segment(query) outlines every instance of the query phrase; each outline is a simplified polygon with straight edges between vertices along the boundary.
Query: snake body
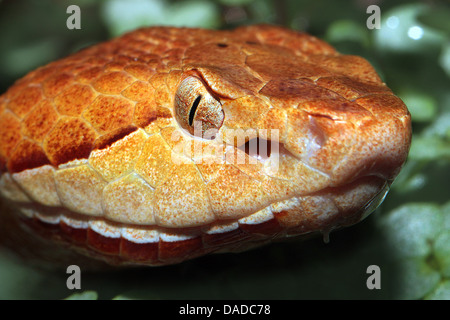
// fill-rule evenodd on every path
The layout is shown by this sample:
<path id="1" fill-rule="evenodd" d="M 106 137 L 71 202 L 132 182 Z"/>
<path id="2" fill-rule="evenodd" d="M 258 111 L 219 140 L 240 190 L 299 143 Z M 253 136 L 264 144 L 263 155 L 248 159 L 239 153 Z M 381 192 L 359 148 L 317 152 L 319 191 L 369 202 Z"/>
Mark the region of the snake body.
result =
<path id="1" fill-rule="evenodd" d="M 340 54 L 328 44 L 310 35 L 274 26 L 258 25 L 227 31 L 163 27 L 143 28 L 89 48 L 35 70 L 16 82 L 0 99 L 0 193 L 7 209 L 1 213 L 3 242 L 30 247 L 35 239 L 112 264 L 168 265 L 213 252 L 241 250 L 287 236 L 323 233 L 358 222 L 378 206 L 407 157 L 411 135 L 410 115 L 405 105 L 381 80 L 370 64 L 361 57 Z"/>

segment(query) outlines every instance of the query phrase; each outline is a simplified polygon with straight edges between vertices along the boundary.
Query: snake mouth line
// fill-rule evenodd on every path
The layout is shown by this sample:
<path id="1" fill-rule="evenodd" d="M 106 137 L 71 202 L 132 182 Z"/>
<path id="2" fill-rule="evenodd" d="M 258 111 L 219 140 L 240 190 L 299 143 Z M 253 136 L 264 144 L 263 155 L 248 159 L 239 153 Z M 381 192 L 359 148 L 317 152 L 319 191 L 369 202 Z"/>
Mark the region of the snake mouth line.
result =
<path id="1" fill-rule="evenodd" d="M 108 221 L 103 218 L 87 217 L 65 210 L 55 210 L 52 214 L 40 212 L 38 207 L 28 207 L 25 214 L 20 217 L 26 227 L 30 228 L 47 240 L 51 240 L 71 246 L 75 251 L 115 265 L 138 264 L 158 266 L 176 263 L 192 258 L 214 252 L 220 252 L 226 247 L 226 251 L 241 251 L 264 243 L 287 231 L 279 223 L 273 215 L 266 215 L 267 220 L 256 223 L 244 219 L 229 221 L 218 221 L 208 226 L 185 228 L 167 228 L 156 226 L 137 226 Z"/>
<path id="2" fill-rule="evenodd" d="M 216 221 L 210 224 L 196 227 L 174 228 L 161 227 L 157 225 L 145 226 L 110 221 L 105 217 L 88 216 L 65 209 L 35 204 L 23 205 L 18 209 L 22 214 L 18 217 L 23 221 L 26 228 L 30 228 L 45 239 L 62 243 L 85 255 L 117 265 L 136 264 L 159 266 L 175 263 L 214 252 L 233 252 L 246 250 L 286 236 L 295 236 L 308 237 L 312 234 L 323 233 L 325 242 L 327 242 L 329 231 L 353 224 L 364 218 L 380 204 L 387 192 L 388 188 L 386 183 L 366 192 L 371 196 L 364 202 L 345 208 L 345 202 L 339 203 L 338 194 L 333 205 L 336 210 L 321 206 L 323 210 L 308 211 L 308 206 L 312 203 L 332 203 L 329 196 L 340 191 L 329 187 L 319 193 L 275 203 L 246 217 L 239 219 Z M 350 187 L 346 190 L 341 190 L 342 193 L 351 194 L 350 200 L 355 199 L 355 188 Z M 292 225 L 293 211 L 297 217 Z M 363 179 L 356 187 L 365 183 Z"/>
<path id="3" fill-rule="evenodd" d="M 363 209 L 354 210 L 353 214 L 359 211 L 360 219 L 364 218 L 378 207 L 388 192 L 389 186 L 388 182 L 369 185 L 365 185 L 367 176 L 358 181 L 336 188 L 330 187 L 310 195 L 298 196 L 272 203 L 258 211 L 238 219 L 218 220 L 208 224 L 191 227 L 166 227 L 158 225 L 141 225 L 115 221 L 103 216 L 96 217 L 74 212 L 66 208 L 45 206 L 40 204 L 23 204 L 18 208 L 22 218 L 28 220 L 34 220 L 48 226 L 59 226 L 63 229 L 84 230 L 89 229 L 104 237 L 111 238 L 123 238 L 135 243 L 151 243 L 161 241 L 171 242 L 182 241 L 198 237 L 234 233 L 238 231 L 262 235 L 267 233 L 274 235 L 289 228 L 281 218 L 288 212 L 297 211 L 298 216 L 305 215 L 306 219 L 316 219 L 313 224 L 316 228 L 322 222 L 325 227 L 328 218 L 334 215 L 338 216 L 342 211 L 346 211 L 345 206 L 352 205 L 339 200 L 340 194 L 353 192 L 349 200 L 358 202 L 355 207 Z M 322 211 L 313 217 L 307 217 L 308 213 L 301 211 L 301 202 L 309 203 L 311 200 L 315 202 L 319 201 L 328 202 L 338 209 L 337 211 L 323 206 Z M 292 230 L 297 229 L 294 233 L 308 233 L 315 230 L 303 227 L 290 226 Z M 354 195 L 358 192 L 362 192 L 363 196 L 360 200 Z M 329 201 L 333 196 L 337 198 L 333 201 Z M 327 229 L 323 227 L 318 231 Z"/>
<path id="4" fill-rule="evenodd" d="M 118 238 L 122 237 L 132 242 L 139 243 L 148 243 L 157 242 L 161 240 L 168 242 L 181 241 L 202 236 L 203 234 L 210 235 L 224 234 L 235 231 L 239 229 L 249 231 L 263 228 L 268 224 L 273 224 L 275 217 L 269 207 L 263 209 L 244 218 L 216 221 L 210 224 L 192 227 L 182 227 L 176 228 L 164 227 L 157 225 L 141 225 L 125 223 L 110 220 L 106 217 L 95 217 L 73 212 L 68 209 L 62 208 L 54 208 L 34 204 L 20 206 L 21 218 L 28 220 L 34 220 L 49 226 L 55 226 L 62 225 L 74 229 L 90 229 L 105 237 L 112 238 Z"/>

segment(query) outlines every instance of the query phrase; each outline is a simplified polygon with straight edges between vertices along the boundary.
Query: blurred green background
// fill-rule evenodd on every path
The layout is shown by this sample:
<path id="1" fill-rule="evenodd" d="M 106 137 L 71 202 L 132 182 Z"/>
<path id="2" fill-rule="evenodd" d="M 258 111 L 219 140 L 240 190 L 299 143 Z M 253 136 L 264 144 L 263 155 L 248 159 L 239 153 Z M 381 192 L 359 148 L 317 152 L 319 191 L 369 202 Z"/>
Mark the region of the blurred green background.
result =
<path id="1" fill-rule="evenodd" d="M 82 274 L 82 288 L 73 298 L 95 299 L 130 298 L 163 299 L 450 299 L 450 7 L 448 1 L 382 1 L 356 0 L 339 2 L 327 0 L 303 1 L 295 0 L 188 0 L 182 1 L 142 0 L 77 1 L 49 0 L 0 0 L 0 94 L 16 80 L 34 68 L 96 43 L 140 26 L 161 25 L 192 26 L 223 29 L 254 23 L 272 23 L 308 32 L 329 42 L 343 53 L 361 55 L 370 61 L 390 88 L 404 100 L 412 114 L 414 135 L 410 155 L 404 168 L 381 207 L 360 224 L 331 234 L 331 242 L 325 245 L 320 237 L 309 240 L 278 243 L 240 254 L 212 255 L 174 266 L 115 272 Z M 0 251 L 0 299 L 63 299 L 75 293 L 66 288 L 66 274 L 33 269 L 6 252 Z M 75 3 L 81 7 L 81 30 L 67 30 L 66 25 L 66 7 Z M 381 8 L 381 29 L 369 30 L 366 26 L 367 8 L 372 3 Z M 366 287 L 367 269 L 372 264 L 381 268 L 381 290 L 370 290 Z"/>

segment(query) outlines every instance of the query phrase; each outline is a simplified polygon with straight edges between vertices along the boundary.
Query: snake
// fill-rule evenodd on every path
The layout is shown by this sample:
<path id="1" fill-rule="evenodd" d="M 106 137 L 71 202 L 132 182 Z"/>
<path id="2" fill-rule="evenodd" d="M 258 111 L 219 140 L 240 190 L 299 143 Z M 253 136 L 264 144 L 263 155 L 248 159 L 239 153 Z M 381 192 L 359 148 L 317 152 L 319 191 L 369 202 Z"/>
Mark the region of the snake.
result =
<path id="1" fill-rule="evenodd" d="M 360 56 L 341 54 L 326 42 L 306 33 L 274 25 L 250 25 L 228 30 L 175 27 L 144 27 L 92 46 L 33 70 L 13 84 L 0 98 L 0 193 L 3 207 L 0 216 L 1 244 L 45 261 L 60 260 L 66 255 L 115 266 L 159 266 L 175 264 L 212 253 L 243 251 L 275 241 L 318 234 L 326 240 L 331 231 L 353 225 L 364 219 L 380 205 L 406 160 L 411 142 L 411 117 L 406 105 L 389 89 L 369 62 Z"/>

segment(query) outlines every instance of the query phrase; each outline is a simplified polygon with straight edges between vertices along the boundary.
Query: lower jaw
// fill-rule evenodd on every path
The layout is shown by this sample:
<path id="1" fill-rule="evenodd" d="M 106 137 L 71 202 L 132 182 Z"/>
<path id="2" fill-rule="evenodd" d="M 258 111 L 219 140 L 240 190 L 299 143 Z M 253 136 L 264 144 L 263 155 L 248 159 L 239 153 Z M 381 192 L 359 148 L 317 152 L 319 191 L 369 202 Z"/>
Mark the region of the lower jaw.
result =
<path id="1" fill-rule="evenodd" d="M 378 191 L 364 203 L 358 206 L 358 210 L 351 209 L 319 219 L 320 213 L 315 217 L 311 216 L 290 224 L 285 215 L 293 214 L 287 209 L 273 209 L 268 217 L 259 223 L 247 223 L 237 220 L 216 222 L 213 229 L 209 226 L 186 228 L 165 228 L 157 226 L 146 226 L 130 225 L 107 221 L 102 218 L 88 217 L 71 212 L 67 209 L 51 208 L 35 205 L 28 207 L 22 207 L 20 211 L 27 211 L 28 215 L 21 215 L 13 214 L 17 223 L 21 225 L 21 229 L 28 235 L 36 235 L 47 242 L 75 251 L 95 260 L 103 261 L 110 265 L 140 265 L 157 266 L 173 264 L 215 252 L 241 251 L 264 244 L 272 240 L 290 236 L 303 236 L 319 232 L 323 233 L 325 240 L 330 231 L 345 226 L 351 225 L 363 219 L 381 203 L 388 190 L 388 185 L 379 180 Z M 308 197 L 322 197 L 328 193 L 338 192 L 330 188 Z M 303 213 L 297 212 L 300 218 Z M 77 261 L 66 261 L 70 264 Z M 291 211 L 297 209 L 293 207 Z M 15 228 L 6 226 L 10 229 Z"/>

